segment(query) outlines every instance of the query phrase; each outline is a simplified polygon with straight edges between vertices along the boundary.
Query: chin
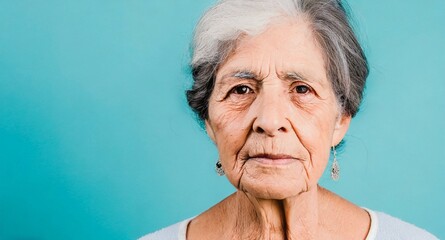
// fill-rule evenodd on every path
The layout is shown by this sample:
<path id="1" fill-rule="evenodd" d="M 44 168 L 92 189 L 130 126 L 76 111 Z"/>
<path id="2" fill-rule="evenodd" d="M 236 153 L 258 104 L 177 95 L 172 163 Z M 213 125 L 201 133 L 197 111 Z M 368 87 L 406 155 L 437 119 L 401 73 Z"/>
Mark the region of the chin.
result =
<path id="1" fill-rule="evenodd" d="M 290 179 L 278 179 L 271 177 L 266 176 L 261 179 L 255 178 L 257 179 L 241 179 L 240 184 L 240 190 L 248 193 L 257 198 L 263 199 L 284 200 L 284 199 L 296 196 L 303 192 L 307 191 L 307 186 L 303 180 L 295 179 L 296 178 Z"/>

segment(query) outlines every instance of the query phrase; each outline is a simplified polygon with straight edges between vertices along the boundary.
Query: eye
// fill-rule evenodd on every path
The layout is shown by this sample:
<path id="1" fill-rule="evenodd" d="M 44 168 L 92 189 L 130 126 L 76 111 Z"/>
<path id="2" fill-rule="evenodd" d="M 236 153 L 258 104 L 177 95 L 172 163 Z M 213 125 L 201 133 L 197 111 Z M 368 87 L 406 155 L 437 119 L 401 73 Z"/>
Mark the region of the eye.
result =
<path id="1" fill-rule="evenodd" d="M 235 86 L 230 92 L 231 93 L 243 95 L 244 94 L 249 94 L 253 93 L 253 90 L 249 87 L 245 85 L 237 85 L 239 86 Z"/>
<path id="2" fill-rule="evenodd" d="M 305 94 L 311 91 L 311 88 L 305 85 L 299 85 L 295 87 L 296 92 L 300 94 Z"/>

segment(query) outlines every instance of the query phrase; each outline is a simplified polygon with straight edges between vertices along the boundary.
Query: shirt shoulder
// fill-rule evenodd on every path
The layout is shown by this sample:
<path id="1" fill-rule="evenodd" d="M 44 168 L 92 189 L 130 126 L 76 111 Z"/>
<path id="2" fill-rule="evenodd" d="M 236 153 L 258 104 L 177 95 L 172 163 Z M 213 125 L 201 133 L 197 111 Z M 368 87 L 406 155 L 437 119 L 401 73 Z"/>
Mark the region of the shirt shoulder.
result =
<path id="1" fill-rule="evenodd" d="M 418 227 L 382 212 L 375 212 L 376 216 L 378 220 L 378 226 L 375 240 L 403 240 L 407 239 L 414 240 L 438 240 L 438 238 L 433 235 L 425 230 Z"/>
<path id="2" fill-rule="evenodd" d="M 190 218 L 169 226 L 154 232 L 146 235 L 138 239 L 139 240 L 186 240 L 186 234 L 188 223 L 194 218 Z"/>

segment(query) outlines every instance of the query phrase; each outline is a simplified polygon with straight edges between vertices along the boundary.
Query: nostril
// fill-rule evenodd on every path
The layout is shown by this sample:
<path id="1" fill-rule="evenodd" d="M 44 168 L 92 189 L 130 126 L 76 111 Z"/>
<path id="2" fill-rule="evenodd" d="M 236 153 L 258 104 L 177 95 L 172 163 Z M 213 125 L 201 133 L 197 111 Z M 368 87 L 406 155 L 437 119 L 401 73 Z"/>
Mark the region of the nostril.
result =
<path id="1" fill-rule="evenodd" d="M 278 129 L 278 131 L 285 132 L 286 132 L 286 128 L 282 127 Z"/>
<path id="2" fill-rule="evenodd" d="M 256 133 L 264 133 L 264 129 L 260 128 L 262 127 L 257 127 L 256 131 L 258 132 Z"/>

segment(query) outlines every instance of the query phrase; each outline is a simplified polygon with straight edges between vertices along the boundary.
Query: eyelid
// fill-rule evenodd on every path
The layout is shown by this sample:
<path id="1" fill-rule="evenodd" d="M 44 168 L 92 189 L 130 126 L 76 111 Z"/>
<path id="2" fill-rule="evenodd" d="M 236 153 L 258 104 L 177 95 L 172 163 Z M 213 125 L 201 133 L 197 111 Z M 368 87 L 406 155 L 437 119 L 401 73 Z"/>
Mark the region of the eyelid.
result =
<path id="1" fill-rule="evenodd" d="M 234 93 L 234 91 L 237 87 L 244 86 L 248 87 L 252 92 L 253 93 L 257 92 L 256 91 L 255 87 L 251 86 L 252 85 L 246 82 L 242 82 L 237 84 L 236 84 L 228 88 L 228 90 L 226 92 L 224 99 L 228 98 L 230 95 Z"/>
<path id="2" fill-rule="evenodd" d="M 244 85 L 252 89 L 252 90 L 256 90 L 257 86 L 257 82 L 255 79 L 245 78 L 232 78 L 232 80 L 230 84 L 227 84 L 228 91 L 230 91 L 235 88 L 235 87 Z"/>
<path id="3" fill-rule="evenodd" d="M 234 93 L 235 90 L 237 90 L 237 88 L 242 87 L 248 87 L 246 88 L 250 89 L 251 92 L 254 92 L 254 90 L 250 87 L 244 84 L 240 84 L 235 86 L 230 90 L 230 93 Z"/>
<path id="4" fill-rule="evenodd" d="M 292 87 L 290 89 L 290 93 L 293 93 L 301 95 L 307 95 L 309 94 L 314 96 L 318 98 L 320 98 L 320 96 L 315 88 L 310 85 L 310 84 L 303 81 L 299 81 L 294 84 L 292 84 Z M 308 91 L 305 93 L 297 93 L 296 87 L 298 87 L 299 86 L 304 86 L 308 88 Z"/>
<path id="5" fill-rule="evenodd" d="M 308 87 L 311 91 L 314 91 L 314 89 L 311 85 L 306 82 L 302 81 L 294 81 L 291 85 L 291 89 L 295 89 L 298 86 L 304 86 Z"/>

